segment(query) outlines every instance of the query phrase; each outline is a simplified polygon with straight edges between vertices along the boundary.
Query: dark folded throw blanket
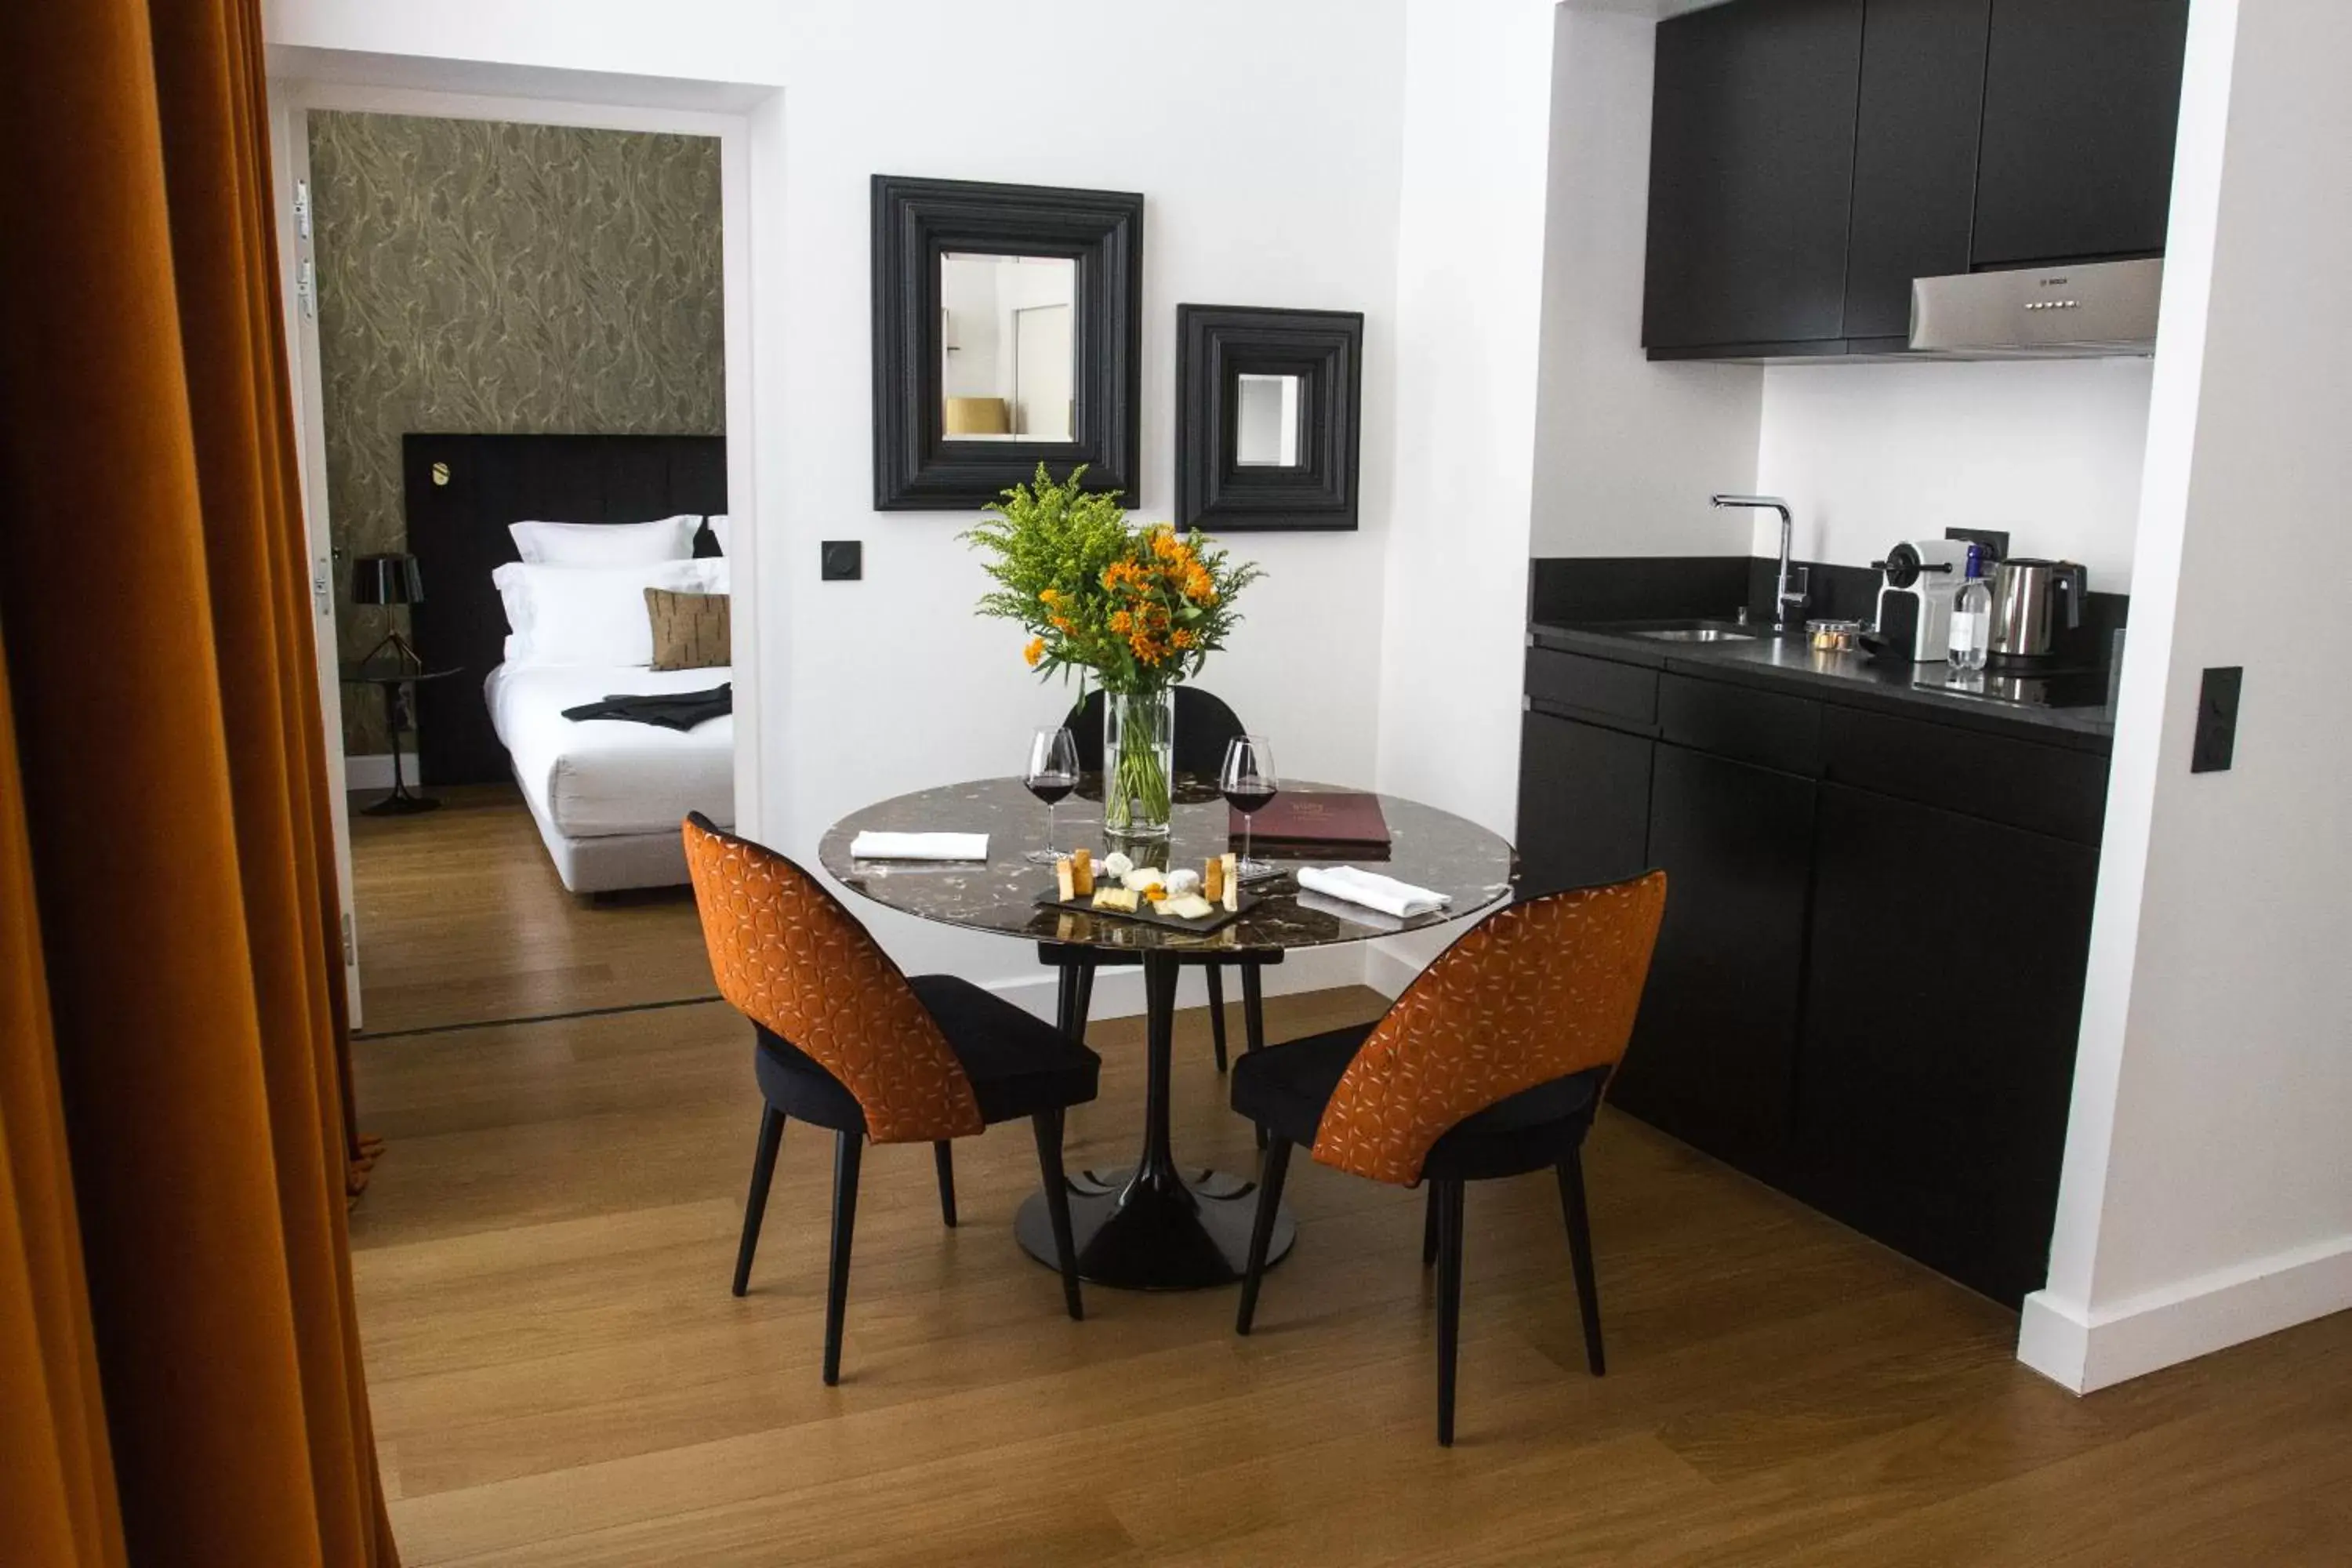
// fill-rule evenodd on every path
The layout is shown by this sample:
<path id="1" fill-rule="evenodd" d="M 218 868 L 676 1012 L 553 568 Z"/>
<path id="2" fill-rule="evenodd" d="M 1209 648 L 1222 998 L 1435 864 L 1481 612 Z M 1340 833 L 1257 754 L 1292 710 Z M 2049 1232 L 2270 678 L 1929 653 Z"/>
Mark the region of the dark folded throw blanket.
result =
<path id="1" fill-rule="evenodd" d="M 731 683 L 724 683 L 708 689 L 676 693 L 610 695 L 602 700 L 563 710 L 563 716 L 572 721 L 608 720 L 639 722 L 685 731 L 732 711 Z"/>

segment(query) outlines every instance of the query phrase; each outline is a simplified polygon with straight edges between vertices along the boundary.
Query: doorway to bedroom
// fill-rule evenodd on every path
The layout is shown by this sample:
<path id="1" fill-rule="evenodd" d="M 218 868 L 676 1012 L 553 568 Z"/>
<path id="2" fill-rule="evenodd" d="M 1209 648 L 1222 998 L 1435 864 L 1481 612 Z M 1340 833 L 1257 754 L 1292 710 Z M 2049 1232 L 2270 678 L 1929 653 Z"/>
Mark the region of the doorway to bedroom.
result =
<path id="1" fill-rule="evenodd" d="M 750 521 L 728 498 L 725 246 L 721 138 L 679 132 L 312 105 L 285 129 L 295 185 L 296 286 L 312 511 L 327 520 L 322 585 L 333 595 L 339 679 L 326 715 L 345 755 L 359 1026 L 370 1037 L 432 1033 L 702 1001 L 715 991 L 686 879 L 677 825 L 690 811 L 734 823 L 730 544 Z"/>

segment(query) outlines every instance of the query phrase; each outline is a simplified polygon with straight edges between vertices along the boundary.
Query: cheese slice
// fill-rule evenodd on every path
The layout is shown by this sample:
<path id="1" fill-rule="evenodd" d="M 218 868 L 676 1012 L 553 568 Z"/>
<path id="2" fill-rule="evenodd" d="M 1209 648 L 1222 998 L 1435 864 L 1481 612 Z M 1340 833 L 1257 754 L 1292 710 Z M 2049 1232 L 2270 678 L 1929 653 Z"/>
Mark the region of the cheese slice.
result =
<path id="1" fill-rule="evenodd" d="M 1134 913 L 1138 905 L 1138 894 L 1131 890 L 1120 888 L 1105 887 L 1099 889 L 1093 894 L 1091 902 L 1092 908 L 1118 912 Z"/>
<path id="2" fill-rule="evenodd" d="M 1197 920 L 1209 917 L 1216 912 L 1215 908 L 1206 900 L 1195 894 L 1170 897 L 1159 906 L 1160 913 L 1188 920 Z"/>

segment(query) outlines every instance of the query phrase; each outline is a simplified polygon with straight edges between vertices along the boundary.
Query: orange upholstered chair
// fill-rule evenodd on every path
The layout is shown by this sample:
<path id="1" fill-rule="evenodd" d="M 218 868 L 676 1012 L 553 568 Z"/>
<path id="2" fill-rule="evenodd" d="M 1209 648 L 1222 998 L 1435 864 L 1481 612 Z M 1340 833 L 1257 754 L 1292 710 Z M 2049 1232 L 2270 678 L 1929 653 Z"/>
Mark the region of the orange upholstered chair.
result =
<path id="1" fill-rule="evenodd" d="M 1438 1439 L 1452 1444 L 1465 1183 L 1553 1168 L 1558 1174 L 1591 1372 L 1604 1371 L 1580 1147 L 1633 1027 L 1663 912 L 1666 877 L 1657 870 L 1626 882 L 1556 893 L 1507 907 L 1473 928 L 1426 968 L 1376 1023 L 1328 1033 L 1246 1056 L 1233 1069 L 1233 1105 L 1268 1133 L 1268 1147 L 1236 1325 L 1244 1335 L 1251 1330 L 1270 1237 L 1293 1146 L 1306 1143 L 1317 1163 L 1396 1185 L 1431 1183 L 1423 1260 L 1440 1264 Z"/>
<path id="2" fill-rule="evenodd" d="M 1100 1060 L 1090 1051 L 1004 999 L 952 975 L 906 976 L 823 884 L 780 853 L 719 830 L 698 813 L 683 826 L 688 861 L 711 963 L 722 994 L 756 1025 L 755 1073 L 764 1101 L 733 1286 L 744 1295 L 786 1119 L 798 1119 L 836 1133 L 835 1172 L 823 1380 L 837 1383 L 858 1177 L 864 1143 L 927 1142 L 933 1144 L 944 1222 L 956 1224 L 950 1141 L 1017 1117 L 1032 1121 L 1069 1316 L 1083 1318 L 1061 1156 L 1065 1111 L 1095 1097 Z"/>

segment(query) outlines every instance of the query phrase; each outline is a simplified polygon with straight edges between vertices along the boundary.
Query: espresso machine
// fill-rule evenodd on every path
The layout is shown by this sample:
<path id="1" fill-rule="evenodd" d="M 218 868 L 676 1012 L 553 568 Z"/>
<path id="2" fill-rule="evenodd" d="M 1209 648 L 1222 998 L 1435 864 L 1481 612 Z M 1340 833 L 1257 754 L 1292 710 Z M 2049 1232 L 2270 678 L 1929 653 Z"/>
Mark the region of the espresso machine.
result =
<path id="1" fill-rule="evenodd" d="M 1955 600 L 1964 584 L 1971 544 L 1961 540 L 1918 540 L 1899 542 L 1888 552 L 1885 559 L 1873 563 L 1884 574 L 1876 603 L 1875 644 L 1881 657 L 1917 663 L 1943 661 L 1948 654 L 1950 619 Z"/>

